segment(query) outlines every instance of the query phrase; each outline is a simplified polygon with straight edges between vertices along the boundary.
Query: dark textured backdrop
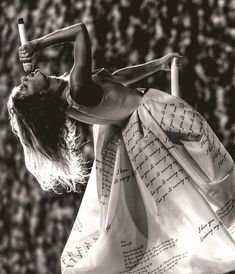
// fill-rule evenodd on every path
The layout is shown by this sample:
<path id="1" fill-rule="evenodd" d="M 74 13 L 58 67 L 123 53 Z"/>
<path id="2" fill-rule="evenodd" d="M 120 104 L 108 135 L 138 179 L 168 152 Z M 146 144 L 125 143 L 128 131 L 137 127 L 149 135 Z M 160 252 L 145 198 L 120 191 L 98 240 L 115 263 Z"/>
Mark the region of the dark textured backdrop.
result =
<path id="1" fill-rule="evenodd" d="M 235 80 L 234 73 L 235 55 L 234 51 L 235 41 L 235 0 L 196 0 L 192 1 L 182 0 L 93 0 L 66 0 L 12 1 L 2 0 L 0 4 L 0 29 L 1 41 L 0 64 L 0 206 L 0 273 L 5 274 L 36 274 L 55 274 L 60 273 L 59 259 L 61 251 L 65 243 L 80 204 L 81 196 L 74 194 L 57 195 L 43 192 L 29 173 L 25 170 L 21 146 L 10 130 L 6 106 L 7 98 L 13 86 L 19 84 L 20 78 L 23 74 L 17 55 L 19 40 L 16 21 L 19 16 L 24 18 L 29 38 L 33 39 L 52 31 L 81 21 L 86 23 L 91 35 L 94 52 L 94 68 L 107 67 L 112 71 L 116 69 L 127 65 L 136 64 L 157 58 L 169 52 L 177 51 L 184 56 L 184 68 L 181 74 L 181 89 L 182 97 L 191 104 L 208 120 L 212 127 L 234 158 L 235 154 L 235 119 L 232 115 L 235 98 Z M 61 74 L 70 69 L 72 65 L 71 45 L 46 49 L 40 53 L 38 66 L 50 74 Z M 159 72 L 138 85 L 157 87 L 169 91 L 169 73 Z M 92 154 L 88 145 L 87 152 Z"/>

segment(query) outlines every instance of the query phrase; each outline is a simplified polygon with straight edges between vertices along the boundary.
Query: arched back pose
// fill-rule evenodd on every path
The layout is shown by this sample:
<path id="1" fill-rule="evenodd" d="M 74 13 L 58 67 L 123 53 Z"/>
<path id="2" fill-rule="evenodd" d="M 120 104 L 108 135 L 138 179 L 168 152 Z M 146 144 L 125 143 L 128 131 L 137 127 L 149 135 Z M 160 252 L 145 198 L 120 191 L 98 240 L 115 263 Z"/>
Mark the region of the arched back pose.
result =
<path id="1" fill-rule="evenodd" d="M 19 137 L 24 149 L 26 166 L 36 177 L 44 189 L 53 188 L 60 184 L 74 190 L 84 177 L 79 150 L 82 138 L 79 122 L 94 124 L 95 150 L 95 160 L 84 198 L 72 231 L 61 258 L 63 274 L 82 273 L 159 273 L 221 273 L 234 269 L 235 262 L 234 221 L 234 164 L 230 156 L 201 115 L 185 102 L 179 98 L 154 89 L 143 90 L 129 88 L 128 85 L 161 69 L 169 70 L 170 61 L 179 55 L 175 53 L 142 65 L 124 68 L 112 73 L 104 69 L 92 73 L 92 56 L 89 36 L 85 24 L 77 24 L 32 41 L 20 48 L 19 53 L 22 62 L 30 61 L 36 51 L 52 45 L 68 42 L 74 42 L 74 65 L 68 78 L 51 77 L 38 70 L 23 78 L 20 86 L 14 89 L 10 97 L 8 104 L 13 129 Z"/>

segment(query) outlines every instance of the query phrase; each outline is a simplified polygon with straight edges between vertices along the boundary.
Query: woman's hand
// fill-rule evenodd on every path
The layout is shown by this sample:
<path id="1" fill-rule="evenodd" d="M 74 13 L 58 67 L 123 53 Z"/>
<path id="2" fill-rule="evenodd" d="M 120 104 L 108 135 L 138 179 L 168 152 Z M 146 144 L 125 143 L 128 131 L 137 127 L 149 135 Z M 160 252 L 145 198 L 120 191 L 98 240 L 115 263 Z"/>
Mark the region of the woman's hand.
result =
<path id="1" fill-rule="evenodd" d="M 34 41 L 30 41 L 20 47 L 18 51 L 19 55 L 20 61 L 24 63 L 32 63 L 34 60 L 36 56 L 37 48 L 37 44 L 36 40 L 32 40 Z"/>
<path id="2" fill-rule="evenodd" d="M 171 69 L 171 63 L 174 57 L 175 59 L 176 57 L 176 64 L 179 69 L 183 68 L 182 67 L 182 58 L 184 58 L 177 53 L 170 53 L 165 56 L 161 58 L 163 62 L 161 69 L 166 71 L 170 71 Z"/>

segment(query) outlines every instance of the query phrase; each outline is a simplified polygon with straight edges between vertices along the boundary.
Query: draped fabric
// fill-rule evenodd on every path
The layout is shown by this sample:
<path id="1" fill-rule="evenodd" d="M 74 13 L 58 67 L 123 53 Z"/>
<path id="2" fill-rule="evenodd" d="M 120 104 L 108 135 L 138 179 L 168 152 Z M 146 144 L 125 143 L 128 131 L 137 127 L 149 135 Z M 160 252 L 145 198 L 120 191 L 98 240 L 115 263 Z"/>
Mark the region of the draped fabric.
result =
<path id="1" fill-rule="evenodd" d="M 162 92 L 158 90 L 150 89 L 144 96 L 141 103 L 123 127 L 102 125 L 94 126 L 95 146 L 96 156 L 84 198 L 70 236 L 62 254 L 61 261 L 63 274 L 88 273 L 104 274 L 125 273 L 131 274 L 142 273 L 156 274 L 171 273 L 177 274 L 224 273 L 235 269 L 235 221 L 234 200 L 235 178 L 234 163 L 230 156 L 203 117 L 181 99 Z"/>

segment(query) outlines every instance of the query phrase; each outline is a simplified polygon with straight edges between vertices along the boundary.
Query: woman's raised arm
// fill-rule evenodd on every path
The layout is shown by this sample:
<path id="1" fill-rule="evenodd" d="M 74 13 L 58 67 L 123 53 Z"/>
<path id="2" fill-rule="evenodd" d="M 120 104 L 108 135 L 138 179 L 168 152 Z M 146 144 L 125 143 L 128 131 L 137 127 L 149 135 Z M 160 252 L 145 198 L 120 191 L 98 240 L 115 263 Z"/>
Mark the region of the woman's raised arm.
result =
<path id="1" fill-rule="evenodd" d="M 75 41 L 79 32 L 84 29 L 84 25 L 83 23 L 79 23 L 74 25 L 57 30 L 42 37 L 34 40 L 32 41 L 35 43 L 38 50 L 48 47 L 58 44 L 61 44 Z"/>
<path id="2" fill-rule="evenodd" d="M 24 45 L 19 48 L 19 56 L 21 61 L 24 62 L 31 61 L 33 54 L 37 51 L 50 46 L 67 43 L 70 42 L 74 42 L 74 64 L 72 69 L 70 73 L 70 79 L 71 95 L 74 100 L 80 103 L 84 101 L 88 97 L 86 93 L 87 89 L 89 92 L 92 88 L 86 88 L 92 86 L 91 72 L 92 62 L 92 58 L 90 40 L 88 32 L 85 25 L 83 23 L 79 23 L 69 27 L 63 28 L 53 32 L 40 38 L 30 41 Z"/>
<path id="3" fill-rule="evenodd" d="M 19 56 L 21 61 L 32 58 L 32 55 L 36 52 L 47 47 L 53 46 L 58 44 L 62 44 L 71 42 L 75 42 L 78 32 L 80 32 L 84 25 L 82 23 L 78 23 L 69 27 L 63 28 L 55 31 L 39 38 L 30 41 L 23 45 L 19 48 Z"/>
<path id="4" fill-rule="evenodd" d="M 126 85 L 134 83 L 156 72 L 160 70 L 170 71 L 170 64 L 173 58 L 178 57 L 176 58 L 181 58 L 181 56 L 177 53 L 170 53 L 165 56 L 159 59 L 156 59 L 152 61 L 142 64 L 134 66 L 131 66 L 117 70 L 112 75 L 116 77 L 122 84 Z"/>

